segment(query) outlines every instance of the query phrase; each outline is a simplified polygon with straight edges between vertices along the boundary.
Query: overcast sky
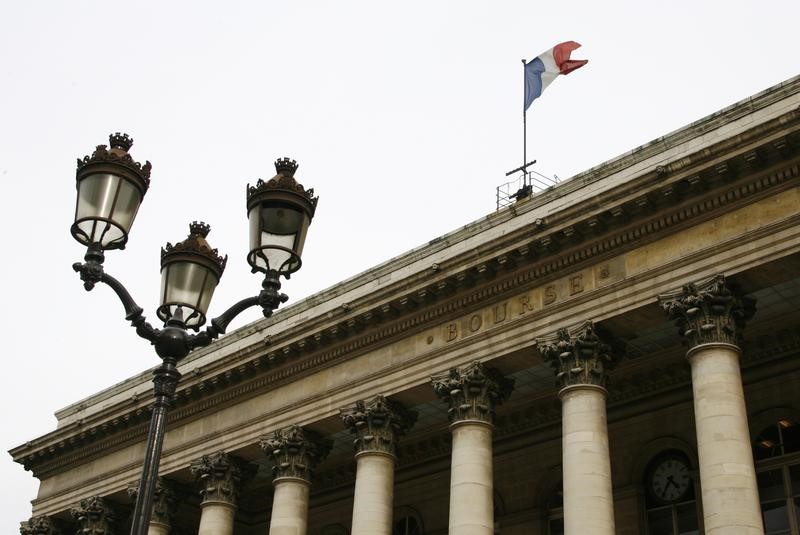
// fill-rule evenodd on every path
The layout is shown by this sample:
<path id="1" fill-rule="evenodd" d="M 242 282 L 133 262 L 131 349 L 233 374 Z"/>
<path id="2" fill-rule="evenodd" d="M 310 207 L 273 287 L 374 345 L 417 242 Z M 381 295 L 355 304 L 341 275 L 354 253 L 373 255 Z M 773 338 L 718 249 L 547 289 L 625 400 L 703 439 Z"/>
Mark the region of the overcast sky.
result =
<path id="1" fill-rule="evenodd" d="M 495 189 L 522 160 L 522 62 L 562 41 L 576 40 L 584 46 L 572 55 L 590 64 L 554 82 L 528 112 L 528 155 L 540 173 L 567 178 L 799 73 L 798 0 L 627 2 L 441 1 L 365 2 L 72 2 L 0 1 L 0 174 L 3 190 L 0 220 L 5 235 L 2 286 L 3 359 L 1 445 L 6 450 L 56 428 L 54 411 L 157 364 L 156 356 L 124 321 L 122 309 L 109 287 L 86 293 L 71 267 L 85 252 L 68 234 L 74 211 L 76 158 L 88 154 L 116 130 L 134 137 L 133 157 L 153 162 L 152 183 L 133 228 L 127 250 L 107 253 L 106 271 L 123 281 L 152 320 L 159 290 L 159 249 L 165 242 L 183 240 L 193 219 L 211 223 L 210 243 L 231 257 L 209 312 L 212 316 L 260 288 L 260 278 L 248 270 L 245 184 L 274 175 L 273 159 L 286 155 L 299 161 L 298 180 L 320 194 L 319 206 L 306 243 L 303 268 L 283 288 L 294 302 L 494 211 Z M 0 465 L 4 491 L 0 506 L 0 533 L 16 533 L 19 521 L 29 518 L 38 482 L 8 457 Z M 232 324 L 233 329 L 259 317 L 255 309 Z"/>

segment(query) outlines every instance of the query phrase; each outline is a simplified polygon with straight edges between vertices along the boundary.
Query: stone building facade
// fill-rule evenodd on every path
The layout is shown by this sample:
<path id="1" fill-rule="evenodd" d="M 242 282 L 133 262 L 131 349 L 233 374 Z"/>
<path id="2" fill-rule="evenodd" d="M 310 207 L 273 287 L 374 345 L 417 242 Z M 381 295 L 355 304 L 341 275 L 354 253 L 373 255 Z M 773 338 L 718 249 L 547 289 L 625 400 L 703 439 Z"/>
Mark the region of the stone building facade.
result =
<path id="1" fill-rule="evenodd" d="M 170 414 L 150 532 L 154 534 L 390 535 L 453 534 L 713 534 L 800 533 L 800 79 L 794 78 L 585 172 L 549 190 L 527 198 L 228 335 L 184 360 L 176 404 Z M 29 520 L 22 521 L 22 533 L 126 533 L 133 499 L 127 491 L 139 476 L 152 398 L 149 374 L 145 373 L 58 412 L 58 429 L 11 450 L 12 457 L 42 482 Z"/>

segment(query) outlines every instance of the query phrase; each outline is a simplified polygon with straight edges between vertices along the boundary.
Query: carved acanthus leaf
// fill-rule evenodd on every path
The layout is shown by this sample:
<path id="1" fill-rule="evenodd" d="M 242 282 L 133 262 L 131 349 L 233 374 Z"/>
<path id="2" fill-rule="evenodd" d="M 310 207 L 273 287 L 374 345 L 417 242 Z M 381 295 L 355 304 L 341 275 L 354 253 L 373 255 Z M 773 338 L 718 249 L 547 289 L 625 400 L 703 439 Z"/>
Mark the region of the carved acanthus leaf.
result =
<path id="1" fill-rule="evenodd" d="M 474 361 L 462 368 L 454 368 L 446 372 L 431 377 L 432 385 L 437 395 L 445 402 L 449 404 L 448 417 L 451 423 L 464 420 L 476 420 L 492 423 L 495 407 L 504 401 L 511 393 L 514 383 L 513 379 L 505 377 L 496 369 L 488 367 L 478 361 Z"/>
<path id="2" fill-rule="evenodd" d="M 71 508 L 71 514 L 78 524 L 80 534 L 103 535 L 113 535 L 115 526 L 117 519 L 117 515 L 110 503 L 103 498 L 98 496 L 94 496 L 80 501 L 78 505 Z"/>
<path id="3" fill-rule="evenodd" d="M 59 521 L 48 516 L 44 515 L 31 517 L 28 521 L 23 522 L 20 528 L 20 535 L 61 535 L 65 533 Z"/>
<path id="4" fill-rule="evenodd" d="M 311 472 L 316 464 L 326 457 L 332 446 L 332 441 L 322 438 L 319 434 L 296 425 L 292 425 L 284 429 L 278 430 L 260 440 L 260 444 L 265 453 L 274 461 L 273 474 L 276 479 L 285 477 L 298 478 L 311 482 Z"/>
<path id="5" fill-rule="evenodd" d="M 190 471 L 195 477 L 200 487 L 200 492 L 203 502 L 217 501 L 236 505 L 242 487 L 255 473 L 256 467 L 224 452 L 220 451 L 213 454 L 204 456 L 192 462 L 190 466 Z"/>
<path id="6" fill-rule="evenodd" d="M 755 314 L 755 299 L 743 295 L 737 288 L 728 283 L 723 274 L 718 274 L 705 280 L 684 285 L 681 289 L 666 294 L 658 295 L 659 303 L 668 315 L 677 325 L 686 345 L 691 348 L 704 343 L 724 343 L 739 345 L 742 331 L 746 322 Z"/>
<path id="7" fill-rule="evenodd" d="M 386 399 L 383 395 L 378 395 L 368 401 L 358 400 L 354 406 L 340 409 L 340 414 L 344 423 L 356 437 L 354 442 L 357 453 L 366 452 L 381 452 L 394 455 L 396 450 L 396 442 L 416 421 L 417 413 L 407 409 L 398 402 Z"/>
<path id="8" fill-rule="evenodd" d="M 584 384 L 606 387 L 606 372 L 621 356 L 623 349 L 622 343 L 614 340 L 591 321 L 587 321 L 579 326 L 559 329 L 554 335 L 536 340 L 537 349 L 555 371 L 557 383 L 562 387 Z"/>
<path id="9" fill-rule="evenodd" d="M 158 477 L 154 491 L 151 512 L 151 521 L 160 523 L 168 526 L 172 526 L 172 520 L 176 512 L 180 501 L 184 498 L 184 494 L 178 487 L 176 483 L 168 479 L 162 477 Z M 138 493 L 139 481 L 128 487 L 127 491 L 130 496 L 135 499 Z"/>

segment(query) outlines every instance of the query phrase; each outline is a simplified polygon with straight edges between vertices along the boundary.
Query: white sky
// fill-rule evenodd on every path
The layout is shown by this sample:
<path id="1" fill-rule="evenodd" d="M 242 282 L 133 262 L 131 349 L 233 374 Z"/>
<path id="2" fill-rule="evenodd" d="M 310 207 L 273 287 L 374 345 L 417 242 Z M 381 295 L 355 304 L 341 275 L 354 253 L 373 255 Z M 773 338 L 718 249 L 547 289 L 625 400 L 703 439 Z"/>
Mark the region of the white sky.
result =
<path id="1" fill-rule="evenodd" d="M 306 245 L 303 268 L 283 287 L 293 302 L 494 211 L 496 186 L 507 180 L 503 174 L 521 163 L 522 58 L 528 59 L 564 40 L 576 40 L 584 45 L 573 56 L 590 64 L 554 82 L 529 111 L 528 154 L 540 172 L 566 178 L 797 74 L 800 2 L 792 0 L 541 2 L 504 1 L 304 2 L 64 2 L 0 1 L 0 175 L 4 189 L 0 215 L 6 253 L 1 279 L 3 302 L 2 446 L 6 450 L 55 428 L 54 411 L 157 364 L 157 357 L 124 321 L 122 308 L 109 288 L 101 286 L 87 295 L 71 267 L 85 252 L 68 234 L 74 211 L 75 159 L 89 153 L 113 131 L 125 131 L 134 138 L 133 157 L 153 162 L 152 184 L 135 223 L 127 250 L 107 253 L 106 271 L 122 280 L 152 320 L 159 290 L 159 247 L 185 238 L 189 222 L 198 218 L 213 225 L 208 241 L 231 257 L 209 312 L 212 317 L 240 298 L 259 292 L 261 280 L 246 267 L 245 184 L 274 175 L 273 159 L 287 155 L 299 160 L 298 179 L 321 196 Z M 0 465 L 4 491 L 0 506 L 0 531 L 13 534 L 30 513 L 38 482 L 7 457 Z M 231 329 L 260 317 L 254 309 L 231 325 Z"/>

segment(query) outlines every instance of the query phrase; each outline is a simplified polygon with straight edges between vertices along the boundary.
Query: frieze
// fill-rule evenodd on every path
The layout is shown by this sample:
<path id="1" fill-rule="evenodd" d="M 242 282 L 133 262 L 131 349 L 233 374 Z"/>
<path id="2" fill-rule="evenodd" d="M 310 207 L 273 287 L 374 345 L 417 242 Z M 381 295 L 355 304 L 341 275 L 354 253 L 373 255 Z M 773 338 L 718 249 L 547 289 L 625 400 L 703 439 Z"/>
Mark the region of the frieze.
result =
<path id="1" fill-rule="evenodd" d="M 625 278 L 625 269 L 624 258 L 618 257 L 592 267 L 584 269 L 527 291 L 514 297 L 476 311 L 443 325 L 439 338 L 446 344 L 481 333 L 508 322 L 543 311 L 551 306 L 562 303 L 570 299 Z M 427 341 L 433 343 L 435 339 Z"/>

